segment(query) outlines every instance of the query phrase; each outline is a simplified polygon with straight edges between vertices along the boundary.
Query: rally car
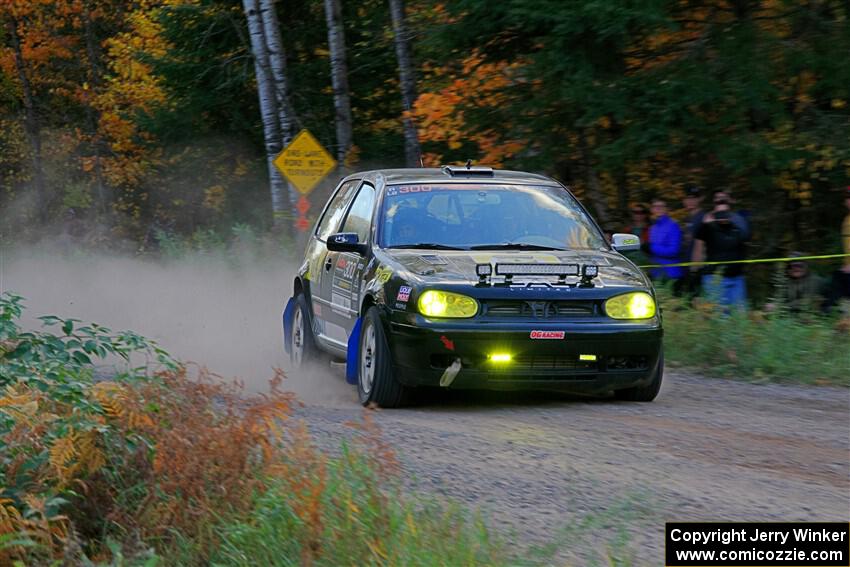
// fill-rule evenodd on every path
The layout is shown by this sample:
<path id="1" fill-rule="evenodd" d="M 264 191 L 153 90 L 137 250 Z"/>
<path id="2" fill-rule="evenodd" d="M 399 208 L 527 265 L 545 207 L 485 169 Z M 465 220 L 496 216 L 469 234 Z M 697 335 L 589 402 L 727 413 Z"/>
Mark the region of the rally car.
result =
<path id="1" fill-rule="evenodd" d="M 639 238 L 629 234 L 614 234 L 609 243 L 593 219 L 565 186 L 545 176 L 469 166 L 369 171 L 348 176 L 336 188 L 315 225 L 283 315 L 284 343 L 295 369 L 330 357 L 345 361 L 346 379 L 357 387 L 361 403 L 397 407 L 422 387 L 549 390 L 597 394 L 611 392 L 625 400 L 652 401 L 659 391 L 663 373 L 662 321 L 652 286 L 645 274 L 619 252 L 640 249 Z"/>

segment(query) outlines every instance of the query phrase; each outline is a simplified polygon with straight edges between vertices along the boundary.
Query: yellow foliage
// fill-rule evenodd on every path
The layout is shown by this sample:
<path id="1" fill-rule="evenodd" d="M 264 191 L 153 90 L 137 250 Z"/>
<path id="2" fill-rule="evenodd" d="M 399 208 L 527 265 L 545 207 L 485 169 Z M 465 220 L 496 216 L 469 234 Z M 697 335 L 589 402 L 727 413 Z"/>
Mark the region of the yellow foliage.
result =
<path id="1" fill-rule="evenodd" d="M 203 206 L 217 212 L 221 212 L 225 206 L 226 192 L 224 186 L 220 185 L 215 185 L 208 188 L 204 191 L 204 197 Z"/>

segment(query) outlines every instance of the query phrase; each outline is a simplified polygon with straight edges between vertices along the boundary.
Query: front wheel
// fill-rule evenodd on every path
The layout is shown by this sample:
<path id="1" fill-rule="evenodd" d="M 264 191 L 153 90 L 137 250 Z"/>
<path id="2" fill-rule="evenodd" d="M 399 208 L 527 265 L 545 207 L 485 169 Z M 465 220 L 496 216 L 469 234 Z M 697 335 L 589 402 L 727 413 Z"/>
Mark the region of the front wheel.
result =
<path id="1" fill-rule="evenodd" d="M 318 362 L 320 355 L 314 339 L 310 322 L 308 306 L 304 294 L 300 293 L 296 298 L 296 302 L 293 317 L 290 348 L 290 360 L 293 368 L 297 370 L 303 369 Z"/>
<path id="2" fill-rule="evenodd" d="M 627 401 L 646 402 L 651 402 L 657 397 L 662 383 L 664 367 L 664 353 L 662 348 L 659 357 L 658 366 L 651 382 L 644 386 L 638 386 L 615 391 L 615 396 L 619 399 Z"/>
<path id="3" fill-rule="evenodd" d="M 360 401 L 364 406 L 373 403 L 381 407 L 388 408 L 398 407 L 406 401 L 407 389 L 393 376 L 390 351 L 381 321 L 378 308 L 373 306 L 369 308 L 363 320 L 358 351 L 358 392 Z"/>

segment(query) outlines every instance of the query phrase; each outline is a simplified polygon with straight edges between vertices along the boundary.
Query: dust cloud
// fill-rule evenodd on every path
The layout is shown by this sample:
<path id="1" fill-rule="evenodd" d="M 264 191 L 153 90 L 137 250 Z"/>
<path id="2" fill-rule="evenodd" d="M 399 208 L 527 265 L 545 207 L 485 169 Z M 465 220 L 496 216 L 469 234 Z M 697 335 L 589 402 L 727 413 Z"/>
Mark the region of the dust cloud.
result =
<path id="1" fill-rule="evenodd" d="M 181 261 L 152 261 L 123 256 L 76 254 L 45 247 L 0 251 L 0 292 L 11 291 L 24 297 L 26 310 L 23 325 L 28 328 L 39 327 L 38 316 L 49 314 L 95 322 L 115 330 L 132 330 L 156 341 L 171 354 L 182 360 L 197 363 L 226 378 L 240 378 L 251 392 L 265 392 L 274 367 L 283 368 L 288 376 L 284 388 L 295 392 L 306 403 L 345 405 L 356 403 L 356 391 L 345 383 L 341 370 L 330 369 L 307 375 L 290 371 L 282 343 L 281 313 L 292 290 L 294 267 L 279 262 L 240 257 L 236 262 L 214 257 L 191 256 Z"/>

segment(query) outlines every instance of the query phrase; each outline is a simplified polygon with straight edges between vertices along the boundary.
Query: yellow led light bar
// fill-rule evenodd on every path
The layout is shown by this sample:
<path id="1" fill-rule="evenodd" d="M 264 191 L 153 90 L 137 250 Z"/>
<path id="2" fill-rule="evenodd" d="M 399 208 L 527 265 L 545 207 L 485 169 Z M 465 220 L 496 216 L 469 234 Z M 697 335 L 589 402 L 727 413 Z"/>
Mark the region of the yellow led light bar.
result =
<path id="1" fill-rule="evenodd" d="M 531 264 L 497 263 L 495 267 L 495 271 L 497 275 L 509 276 L 520 275 L 548 275 L 571 276 L 579 276 L 579 264 Z"/>

